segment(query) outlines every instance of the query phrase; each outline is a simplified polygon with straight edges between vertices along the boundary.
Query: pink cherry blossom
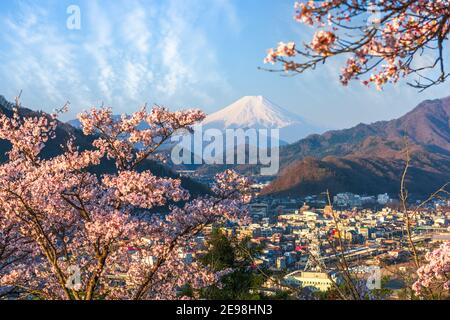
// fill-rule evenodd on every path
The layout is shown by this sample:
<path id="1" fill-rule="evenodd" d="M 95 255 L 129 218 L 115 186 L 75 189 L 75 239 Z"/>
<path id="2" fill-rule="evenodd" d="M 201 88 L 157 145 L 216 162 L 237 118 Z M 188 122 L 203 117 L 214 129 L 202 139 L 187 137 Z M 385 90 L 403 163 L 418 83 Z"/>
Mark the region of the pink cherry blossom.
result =
<path id="1" fill-rule="evenodd" d="M 282 46 L 277 49 L 269 49 L 265 62 L 273 64 L 280 61 L 285 71 L 301 73 L 309 69 L 313 69 L 335 56 L 346 56 L 346 66 L 342 68 L 341 81 L 345 86 L 352 80 L 360 79 L 365 85 L 374 84 L 380 90 L 386 83 L 395 83 L 403 77 L 410 77 L 414 80 L 408 84 L 421 90 L 445 81 L 450 75 L 446 70 L 444 44 L 450 32 L 450 6 L 448 0 L 427 0 L 421 1 L 395 0 L 374 2 L 370 1 L 324 0 L 318 1 L 307 0 L 294 3 L 295 21 L 317 29 L 311 42 L 304 41 L 303 49 L 292 41 L 289 46 L 293 50 L 286 52 Z M 420 59 L 426 53 L 431 61 Z M 299 58 L 295 61 L 289 58 L 294 56 Z"/>
<path id="2" fill-rule="evenodd" d="M 231 171 L 218 175 L 213 194 L 189 200 L 189 193 L 182 188 L 180 179 L 156 177 L 149 171 L 138 171 L 137 167 L 156 152 L 159 146 L 177 130 L 188 128 L 205 117 L 200 110 L 191 110 L 171 112 L 161 107 L 155 107 L 149 112 L 144 108 L 130 116 L 114 117 L 109 108 L 93 109 L 80 115 L 84 133 L 95 137 L 92 150 L 79 151 L 72 140 L 67 141 L 62 154 L 51 158 L 42 159 L 40 153 L 46 142 L 53 137 L 57 124 L 56 116 L 22 117 L 16 109 L 13 118 L 0 115 L 0 139 L 8 140 L 12 145 L 8 161 L 0 165 L 0 292 L 13 289 L 24 298 L 35 297 L 46 299 L 177 299 L 179 287 L 189 284 L 196 288 L 218 283 L 222 274 L 213 272 L 198 262 L 199 246 L 195 238 L 209 225 L 231 221 L 238 223 L 246 222 L 249 185 L 247 180 Z M 104 158 L 115 159 L 116 173 L 96 175 L 90 169 L 100 165 Z M 147 129 L 139 130 L 141 122 L 147 123 Z M 133 147 L 138 142 L 143 146 L 139 151 Z"/>
<path id="3" fill-rule="evenodd" d="M 436 249 L 426 254 L 426 260 L 428 263 L 417 270 L 418 280 L 414 283 L 413 288 L 417 294 L 421 295 L 427 292 L 427 290 L 442 290 L 448 294 L 450 293 L 450 242 L 447 241 L 443 243 Z"/>

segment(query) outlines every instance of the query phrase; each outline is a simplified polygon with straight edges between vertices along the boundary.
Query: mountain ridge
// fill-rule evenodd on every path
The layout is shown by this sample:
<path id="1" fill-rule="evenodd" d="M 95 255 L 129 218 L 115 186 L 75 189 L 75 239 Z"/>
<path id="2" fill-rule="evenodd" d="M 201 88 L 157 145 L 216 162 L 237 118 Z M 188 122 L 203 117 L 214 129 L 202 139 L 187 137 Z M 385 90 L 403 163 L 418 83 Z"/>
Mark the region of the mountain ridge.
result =
<path id="1" fill-rule="evenodd" d="M 329 131 L 321 135 L 313 135 L 282 148 L 280 161 L 282 170 L 274 181 L 262 193 L 266 195 L 288 196 L 301 195 L 330 189 L 335 192 L 345 191 L 371 193 L 398 192 L 401 174 L 405 164 L 405 156 L 404 152 L 406 141 L 411 155 L 411 167 L 407 182 L 409 183 L 411 191 L 420 194 L 430 193 L 450 180 L 450 96 L 441 99 L 425 100 L 412 110 L 400 118 L 388 121 L 380 121 L 370 124 L 361 124 L 349 129 Z"/>
<path id="2" fill-rule="evenodd" d="M 208 115 L 200 124 L 206 129 L 218 129 L 222 131 L 229 129 L 280 129 L 280 144 L 282 145 L 296 141 L 307 136 L 307 135 L 324 131 L 324 129 L 306 122 L 302 117 L 279 106 L 263 96 L 245 96 L 235 101 L 231 104 L 215 112 Z M 65 122 L 77 128 L 81 127 L 80 122 L 76 119 Z"/>

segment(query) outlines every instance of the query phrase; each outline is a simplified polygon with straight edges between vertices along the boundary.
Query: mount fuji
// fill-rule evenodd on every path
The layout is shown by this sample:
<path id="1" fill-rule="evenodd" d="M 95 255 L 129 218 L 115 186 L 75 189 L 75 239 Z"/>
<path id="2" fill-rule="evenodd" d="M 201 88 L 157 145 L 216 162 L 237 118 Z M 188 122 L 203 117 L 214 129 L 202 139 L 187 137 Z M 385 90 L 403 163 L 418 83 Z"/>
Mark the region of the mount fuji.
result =
<path id="1" fill-rule="evenodd" d="M 218 111 L 207 116 L 201 123 L 204 129 L 217 129 L 224 131 L 227 129 L 280 129 L 280 144 L 290 144 L 302 139 L 311 134 L 321 134 L 327 130 L 310 124 L 304 120 L 298 115 L 284 109 L 262 96 L 244 96 L 230 105 Z M 66 122 L 76 128 L 81 128 L 81 123 L 77 119 Z M 142 129 L 148 127 L 143 122 Z M 163 148 L 172 147 L 170 143 Z M 115 115 L 116 119 L 121 116 Z"/>
<path id="2" fill-rule="evenodd" d="M 280 129 L 280 140 L 288 143 L 292 143 L 314 133 L 322 133 L 324 130 L 308 123 L 298 115 L 284 109 L 262 96 L 245 96 L 230 105 L 214 113 L 209 115 L 203 120 L 202 124 L 205 129 L 212 128 L 221 130 L 232 129 Z"/>

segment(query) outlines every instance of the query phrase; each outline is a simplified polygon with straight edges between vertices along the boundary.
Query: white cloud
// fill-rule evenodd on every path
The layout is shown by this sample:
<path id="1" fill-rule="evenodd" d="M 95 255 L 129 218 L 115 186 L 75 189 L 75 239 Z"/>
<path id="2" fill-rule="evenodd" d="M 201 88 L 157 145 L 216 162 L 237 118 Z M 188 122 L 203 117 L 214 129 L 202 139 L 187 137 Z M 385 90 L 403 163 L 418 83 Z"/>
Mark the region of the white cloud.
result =
<path id="1" fill-rule="evenodd" d="M 185 1 L 182 6 L 189 9 L 180 10 L 180 1 L 170 0 L 162 9 L 158 23 L 162 37 L 158 43 L 158 49 L 161 53 L 161 60 L 157 63 L 161 63 L 163 76 L 162 81 L 158 83 L 157 88 L 160 92 L 170 96 L 176 95 L 180 91 L 196 96 L 203 104 L 211 104 L 214 100 L 213 95 L 208 93 L 203 89 L 206 84 L 227 93 L 230 89 L 230 85 L 220 73 L 220 66 L 216 57 L 216 53 L 211 41 L 207 36 L 207 32 L 199 26 L 199 21 L 212 17 L 216 17 L 218 11 L 227 3 L 230 12 L 232 7 L 225 0 L 211 1 L 206 7 L 204 1 Z"/>
<path id="2" fill-rule="evenodd" d="M 49 18 L 49 14 L 44 8 L 28 5 L 21 5 L 18 17 L 5 17 L 3 24 L 1 35 L 5 42 L 7 57 L 0 67 L 0 72 L 8 88 L 1 88 L 8 94 L 13 94 L 21 89 L 24 89 L 24 98 L 36 107 L 43 107 L 44 101 L 47 107 L 53 108 L 62 105 L 71 95 L 71 89 L 77 88 L 81 96 L 87 89 L 80 79 L 80 74 L 76 67 L 75 47 L 62 37 L 55 26 L 41 23 Z M 39 100 L 39 96 L 46 98 Z M 83 100 L 79 97 L 78 101 Z"/>
<path id="3" fill-rule="evenodd" d="M 130 12 L 126 14 L 121 28 L 123 36 L 127 45 L 134 49 L 139 53 L 144 55 L 149 53 L 150 47 L 150 39 L 152 35 L 148 25 L 149 18 L 143 6 L 138 5 Z"/>
<path id="4" fill-rule="evenodd" d="M 126 94 L 130 99 L 137 100 L 139 97 L 140 92 L 142 88 L 143 83 L 150 83 L 153 79 L 153 73 L 149 70 L 145 64 L 138 63 L 134 63 L 130 61 L 127 61 L 124 66 L 125 70 L 125 88 Z"/>
<path id="5" fill-rule="evenodd" d="M 95 80 L 101 95 L 103 99 L 104 97 L 109 103 L 112 99 L 113 93 L 113 87 L 116 80 L 116 74 L 113 66 L 111 60 L 115 56 L 115 52 L 112 27 L 110 19 L 100 7 L 96 1 L 91 1 L 87 9 L 90 29 L 90 35 L 84 45 L 85 52 L 93 58 L 95 63 L 89 71 L 97 76 Z M 92 82 L 90 85 L 93 86 Z"/>
<path id="6" fill-rule="evenodd" d="M 225 17 L 226 21 L 233 31 L 237 33 L 241 31 L 242 27 L 241 22 L 238 17 L 236 9 L 231 0 L 216 0 L 215 3 L 215 7 L 212 9 L 216 12 L 215 13 L 214 19 L 217 19 L 219 17 Z"/>
<path id="7" fill-rule="evenodd" d="M 37 101 L 46 111 L 70 99 L 74 113 L 103 101 L 122 113 L 150 99 L 156 102 L 162 101 L 173 106 L 195 104 L 202 108 L 217 101 L 219 97 L 227 94 L 231 88 L 216 57 L 215 49 L 209 36 L 207 27 L 198 23 L 205 19 L 212 23 L 221 11 L 233 33 L 239 24 L 234 8 L 227 0 L 216 0 L 209 2 L 195 0 L 159 2 L 147 1 L 125 1 L 116 5 L 92 0 L 80 2 L 82 29 L 69 31 L 61 21 L 67 13 L 44 9 L 44 5 L 22 6 L 8 18 L 0 14 L 0 37 L 6 40 L 0 53 L 6 62 L 0 66 L 0 75 L 9 81 L 1 86 L 2 94 L 16 94 L 20 89 L 24 89 L 24 96 L 34 96 L 28 101 L 33 108 Z"/>

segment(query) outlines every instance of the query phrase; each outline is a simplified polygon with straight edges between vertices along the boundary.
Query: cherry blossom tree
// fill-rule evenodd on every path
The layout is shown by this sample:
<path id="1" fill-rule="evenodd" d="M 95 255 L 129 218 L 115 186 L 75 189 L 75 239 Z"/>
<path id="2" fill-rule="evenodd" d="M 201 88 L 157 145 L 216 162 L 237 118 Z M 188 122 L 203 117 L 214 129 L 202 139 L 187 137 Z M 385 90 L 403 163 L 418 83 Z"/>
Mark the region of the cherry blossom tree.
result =
<path id="1" fill-rule="evenodd" d="M 188 129 L 205 115 L 199 110 L 171 112 L 157 105 L 150 112 L 144 108 L 130 115 L 116 119 L 109 108 L 94 109 L 79 115 L 84 133 L 95 137 L 92 149 L 80 151 L 73 140 L 66 141 L 63 154 L 47 159 L 40 157 L 40 153 L 47 142 L 55 137 L 55 130 L 58 124 L 56 114 L 22 118 L 17 107 L 12 118 L 0 114 L 0 139 L 7 140 L 11 145 L 7 162 L 0 165 L 0 288 L 13 288 L 24 297 L 83 300 L 100 299 L 179 299 L 178 289 L 188 283 L 196 289 L 220 282 L 221 274 L 205 268 L 197 259 L 198 244 L 196 238 L 208 225 L 226 222 L 245 223 L 246 219 L 249 185 L 248 180 L 229 170 L 217 176 L 211 195 L 190 199 L 188 192 L 182 188 L 180 180 L 157 177 L 147 170 L 140 169 L 139 165 L 154 154 L 160 145 L 169 139 L 178 129 Z M 115 174 L 94 174 L 92 170 L 107 158 L 113 160 L 117 169 Z M 166 214 L 154 214 L 155 209 L 167 205 L 171 211 Z M 147 129 L 140 130 L 139 125 L 145 121 Z M 139 150 L 133 147 L 139 143 Z"/>
<path id="2" fill-rule="evenodd" d="M 366 85 L 374 84 L 379 90 L 388 82 L 395 83 L 402 77 L 409 77 L 413 80 L 407 83 L 421 91 L 445 81 L 450 76 L 445 67 L 445 59 L 447 55 L 444 46 L 450 30 L 450 4 L 448 0 L 381 0 L 377 1 L 355 0 L 328 0 L 316 1 L 310 0 L 295 3 L 295 20 L 318 29 L 310 42 L 299 45 L 294 42 L 280 42 L 277 48 L 269 50 L 264 63 L 281 63 L 285 72 L 300 73 L 312 69 L 334 57 L 343 56 L 346 60 L 341 72 L 340 79 L 342 84 L 346 85 L 352 80 L 359 79 Z"/>

